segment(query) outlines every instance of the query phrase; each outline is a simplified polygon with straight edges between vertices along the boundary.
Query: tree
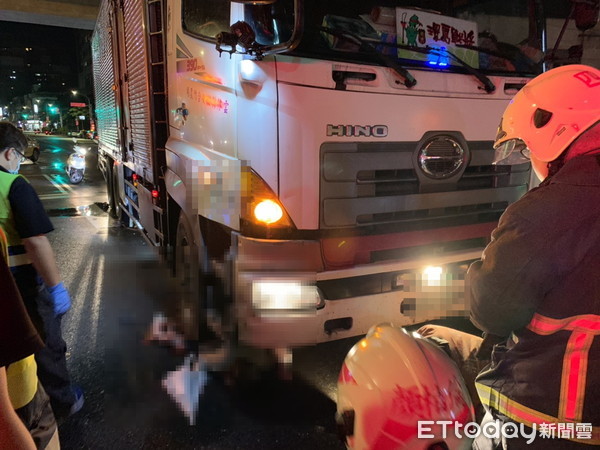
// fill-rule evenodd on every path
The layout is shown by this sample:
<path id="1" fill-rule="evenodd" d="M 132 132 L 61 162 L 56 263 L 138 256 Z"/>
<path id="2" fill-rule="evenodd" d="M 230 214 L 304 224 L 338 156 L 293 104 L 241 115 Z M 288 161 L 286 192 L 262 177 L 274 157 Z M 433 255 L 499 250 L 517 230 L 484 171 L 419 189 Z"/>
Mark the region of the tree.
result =
<path id="1" fill-rule="evenodd" d="M 74 123 L 76 129 L 82 128 L 80 129 L 85 129 L 81 123 L 79 116 L 85 116 L 86 118 L 86 123 L 89 123 L 88 110 L 87 108 L 77 107 L 71 107 L 68 112 L 68 116 L 72 119 L 72 123 Z M 75 124 L 80 123 L 80 127 Z"/>

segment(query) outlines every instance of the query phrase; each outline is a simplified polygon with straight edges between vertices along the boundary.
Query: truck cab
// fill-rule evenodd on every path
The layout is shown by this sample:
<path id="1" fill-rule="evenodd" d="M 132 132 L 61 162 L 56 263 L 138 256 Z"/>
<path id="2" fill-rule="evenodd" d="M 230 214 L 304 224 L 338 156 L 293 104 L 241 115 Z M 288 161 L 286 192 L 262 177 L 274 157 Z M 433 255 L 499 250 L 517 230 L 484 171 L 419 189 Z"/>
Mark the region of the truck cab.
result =
<path id="1" fill-rule="evenodd" d="M 514 94 L 543 68 L 543 39 L 537 2 L 463 2 L 459 8 L 446 1 L 430 1 L 417 10 L 400 1 L 329 1 L 307 0 L 237 1 L 153 0 L 148 2 L 104 0 L 93 42 L 100 154 L 112 205 L 123 221 L 140 228 L 151 244 L 172 253 L 176 273 L 184 289 L 180 310 L 191 336 L 208 327 L 214 334 L 259 348 L 285 349 L 363 334 L 375 323 L 385 320 L 405 325 L 443 317 L 469 315 L 464 296 L 464 275 L 470 262 L 480 256 L 501 213 L 529 189 L 531 182 L 530 164 L 493 165 L 493 142 L 502 112 Z"/>

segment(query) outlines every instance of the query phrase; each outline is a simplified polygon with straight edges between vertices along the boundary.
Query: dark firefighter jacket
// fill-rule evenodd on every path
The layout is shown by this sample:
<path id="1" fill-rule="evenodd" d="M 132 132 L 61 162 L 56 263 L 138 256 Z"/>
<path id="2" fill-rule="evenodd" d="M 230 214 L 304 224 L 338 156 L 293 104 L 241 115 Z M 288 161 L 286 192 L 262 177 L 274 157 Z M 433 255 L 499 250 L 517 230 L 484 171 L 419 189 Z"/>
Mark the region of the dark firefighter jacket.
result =
<path id="1" fill-rule="evenodd" d="M 471 304 L 472 321 L 485 332 L 499 336 L 510 336 L 506 345 L 495 345 L 492 357 L 492 364 L 477 377 L 477 388 L 482 401 L 497 418 L 555 431 L 556 435 L 583 444 L 600 445 L 600 154 L 581 156 L 568 161 L 557 174 L 529 192 L 504 212 L 480 261 L 473 263 L 467 275 L 467 297 Z"/>

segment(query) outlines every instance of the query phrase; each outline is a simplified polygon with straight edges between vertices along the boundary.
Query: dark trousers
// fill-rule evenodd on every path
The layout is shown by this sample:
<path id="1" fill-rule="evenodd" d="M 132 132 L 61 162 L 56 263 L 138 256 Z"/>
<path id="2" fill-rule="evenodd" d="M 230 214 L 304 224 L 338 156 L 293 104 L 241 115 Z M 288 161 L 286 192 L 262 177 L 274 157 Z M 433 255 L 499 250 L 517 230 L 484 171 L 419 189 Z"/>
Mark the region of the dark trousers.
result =
<path id="1" fill-rule="evenodd" d="M 62 337 L 61 324 L 62 316 L 55 316 L 49 294 L 43 286 L 37 290 L 36 298 L 34 299 L 43 329 L 39 330 L 44 338 L 45 347 L 35 354 L 36 363 L 38 368 L 37 373 L 39 379 L 50 399 L 54 410 L 57 416 L 66 414 L 76 399 L 67 367 L 66 358 L 66 344 Z"/>
<path id="2" fill-rule="evenodd" d="M 423 337 L 435 337 L 443 339 L 448 342 L 451 356 L 458 367 L 470 391 L 476 410 L 480 409 L 483 414 L 483 408 L 479 400 L 474 384 L 475 377 L 488 362 L 480 360 L 476 356 L 482 344 L 486 345 L 481 338 L 457 330 L 435 325 L 425 325 L 418 331 Z M 529 438 L 523 436 L 515 437 L 489 437 L 482 433 L 475 438 L 472 446 L 472 450 L 571 450 L 592 448 L 592 446 L 561 439 L 542 438 L 539 434 L 532 442 L 528 443 Z M 478 417 L 481 427 L 495 420 L 489 412 L 485 412 L 482 419 Z M 527 436 L 531 433 L 531 429 L 525 428 Z"/>
<path id="3" fill-rule="evenodd" d="M 16 410 L 17 415 L 18 415 L 27 428 L 35 442 L 36 448 L 41 449 L 53 448 L 49 445 L 57 429 L 57 424 L 50 404 L 49 399 L 39 381 L 37 390 L 32 400 L 26 405 Z"/>

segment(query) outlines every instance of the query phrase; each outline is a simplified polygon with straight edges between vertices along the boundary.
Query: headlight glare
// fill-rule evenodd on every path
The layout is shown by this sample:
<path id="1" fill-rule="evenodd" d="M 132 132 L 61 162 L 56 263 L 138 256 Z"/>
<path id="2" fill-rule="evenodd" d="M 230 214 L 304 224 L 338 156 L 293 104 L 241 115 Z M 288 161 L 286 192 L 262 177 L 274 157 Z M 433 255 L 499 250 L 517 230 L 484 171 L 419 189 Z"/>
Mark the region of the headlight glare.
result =
<path id="1" fill-rule="evenodd" d="M 255 281 L 252 285 L 252 302 L 255 310 L 266 311 L 300 311 L 315 310 L 319 305 L 321 300 L 316 286 L 296 281 L 270 281 Z"/>
<path id="2" fill-rule="evenodd" d="M 283 216 L 283 210 L 279 204 L 272 200 L 267 199 L 259 202 L 254 208 L 254 215 L 257 220 L 265 224 L 270 225 L 275 223 L 279 221 Z"/>

